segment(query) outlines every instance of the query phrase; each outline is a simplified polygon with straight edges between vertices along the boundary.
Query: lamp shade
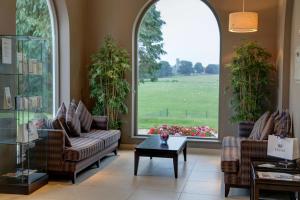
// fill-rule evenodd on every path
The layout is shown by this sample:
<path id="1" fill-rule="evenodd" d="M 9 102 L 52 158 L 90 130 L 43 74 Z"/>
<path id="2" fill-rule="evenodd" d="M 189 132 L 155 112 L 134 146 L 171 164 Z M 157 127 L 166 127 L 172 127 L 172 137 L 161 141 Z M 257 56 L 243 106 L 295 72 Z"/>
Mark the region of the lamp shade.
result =
<path id="1" fill-rule="evenodd" d="M 245 33 L 254 32 L 258 31 L 258 14 L 255 12 L 236 12 L 234 13 L 230 13 L 229 18 L 229 30 L 230 32 L 241 33 Z"/>

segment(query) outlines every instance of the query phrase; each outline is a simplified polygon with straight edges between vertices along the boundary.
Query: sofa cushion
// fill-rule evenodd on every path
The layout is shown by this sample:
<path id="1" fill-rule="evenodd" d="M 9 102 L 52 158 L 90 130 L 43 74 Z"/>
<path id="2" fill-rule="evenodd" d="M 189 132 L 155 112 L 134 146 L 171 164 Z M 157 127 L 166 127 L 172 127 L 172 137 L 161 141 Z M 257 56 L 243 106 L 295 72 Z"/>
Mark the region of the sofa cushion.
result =
<path id="1" fill-rule="evenodd" d="M 88 133 L 82 134 L 82 137 L 86 137 L 92 139 L 99 139 L 104 140 L 105 148 L 109 147 L 110 146 L 115 143 L 117 143 L 121 136 L 121 134 L 119 130 L 107 130 L 109 131 L 103 130 L 92 130 L 92 131 Z"/>
<path id="2" fill-rule="evenodd" d="M 93 121 L 93 117 L 90 113 L 86 107 L 83 103 L 84 102 L 80 101 L 78 106 L 76 110 L 76 112 L 79 117 L 80 122 L 81 126 L 81 130 L 84 132 L 89 132 Z"/>
<path id="3" fill-rule="evenodd" d="M 252 131 L 249 137 L 249 139 L 260 140 L 261 136 L 261 134 L 270 116 L 270 112 L 268 111 L 266 112 L 256 121 Z"/>
<path id="4" fill-rule="evenodd" d="M 104 141 L 100 139 L 87 138 L 77 137 L 73 137 L 75 138 L 70 138 L 72 145 L 72 147 L 66 148 L 65 152 L 64 153 L 64 159 L 68 161 L 80 161 L 91 156 L 92 156 L 101 151 L 104 149 Z"/>
<path id="5" fill-rule="evenodd" d="M 221 157 L 221 168 L 223 172 L 232 173 L 237 173 L 239 169 L 239 148 L 237 147 L 223 147 Z"/>
<path id="6" fill-rule="evenodd" d="M 76 112 L 77 106 L 74 99 L 70 104 L 66 114 L 66 121 L 68 128 L 70 131 L 70 136 L 76 137 L 80 136 L 81 130 L 81 126 L 78 114 Z"/>

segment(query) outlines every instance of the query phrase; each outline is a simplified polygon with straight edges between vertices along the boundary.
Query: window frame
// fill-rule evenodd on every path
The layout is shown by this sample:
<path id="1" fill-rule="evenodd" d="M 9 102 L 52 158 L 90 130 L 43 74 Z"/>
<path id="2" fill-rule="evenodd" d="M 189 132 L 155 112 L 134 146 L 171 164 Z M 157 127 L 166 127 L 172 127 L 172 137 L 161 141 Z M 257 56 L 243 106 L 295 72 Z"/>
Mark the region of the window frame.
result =
<path id="1" fill-rule="evenodd" d="M 132 97 L 131 114 L 132 112 L 131 119 L 131 138 L 145 138 L 150 137 L 147 135 L 139 135 L 138 132 L 138 75 L 139 71 L 138 60 L 138 35 L 140 26 L 142 21 L 145 14 L 149 9 L 153 5 L 161 0 L 149 0 L 142 8 L 138 14 L 135 20 L 133 28 L 132 41 L 132 69 Z M 219 47 L 220 45 L 219 52 L 219 64 L 220 68 L 219 77 L 219 100 L 218 113 L 219 111 L 218 118 L 218 138 L 206 138 L 192 137 L 188 137 L 189 140 L 194 141 L 209 141 L 214 142 L 219 141 L 223 137 L 220 133 L 221 107 L 220 101 L 222 92 L 221 91 L 221 78 L 223 73 L 222 64 L 221 66 L 222 60 L 221 58 L 222 54 L 222 28 L 219 16 L 218 16 L 216 11 L 210 4 L 207 0 L 198 0 L 205 4 L 209 8 L 213 14 L 217 22 L 219 33 Z"/>

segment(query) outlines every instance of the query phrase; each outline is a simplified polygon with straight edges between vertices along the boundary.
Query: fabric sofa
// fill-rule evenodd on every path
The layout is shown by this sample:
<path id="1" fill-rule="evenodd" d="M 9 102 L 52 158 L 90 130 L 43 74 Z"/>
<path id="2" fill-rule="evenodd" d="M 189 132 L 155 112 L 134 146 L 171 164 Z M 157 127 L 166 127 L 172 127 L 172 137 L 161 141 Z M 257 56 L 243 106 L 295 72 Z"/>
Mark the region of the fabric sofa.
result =
<path id="1" fill-rule="evenodd" d="M 107 130 L 107 117 L 93 117 L 92 126 L 90 132 L 80 134 L 80 137 L 67 137 L 67 133 L 63 130 L 48 129 L 48 172 L 50 175 L 65 175 L 71 179 L 73 183 L 75 183 L 77 174 L 84 169 L 94 164 L 96 164 L 99 168 L 100 159 L 110 153 L 117 155 L 117 151 L 120 139 L 121 134 L 119 130 Z M 65 144 L 68 139 L 70 144 Z"/>
<path id="2" fill-rule="evenodd" d="M 283 113 L 276 112 L 271 115 L 270 113 L 266 114 L 266 113 L 254 124 L 248 123 L 246 127 L 244 126 L 242 132 L 244 137 L 235 137 L 229 136 L 223 138 L 222 146 L 221 163 L 221 169 L 224 173 L 225 193 L 226 198 L 229 193 L 231 187 L 246 188 L 250 188 L 250 164 L 252 159 L 258 160 L 262 160 L 267 159 L 267 142 L 268 135 L 273 134 L 283 136 L 283 134 L 288 137 L 293 137 L 293 134 L 291 132 L 291 123 L 290 116 L 287 111 L 281 112 Z M 246 134 L 246 130 L 248 130 L 248 134 Z"/>

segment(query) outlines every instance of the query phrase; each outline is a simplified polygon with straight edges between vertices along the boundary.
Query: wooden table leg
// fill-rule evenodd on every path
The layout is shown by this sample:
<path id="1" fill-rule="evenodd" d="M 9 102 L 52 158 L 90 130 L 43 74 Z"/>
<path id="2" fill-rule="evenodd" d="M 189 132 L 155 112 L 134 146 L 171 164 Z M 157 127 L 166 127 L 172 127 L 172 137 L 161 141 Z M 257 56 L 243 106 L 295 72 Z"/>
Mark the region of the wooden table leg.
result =
<path id="1" fill-rule="evenodd" d="M 137 176 L 139 161 L 139 154 L 135 151 L 134 166 L 134 175 Z"/>
<path id="2" fill-rule="evenodd" d="M 177 155 L 173 157 L 173 161 L 174 169 L 175 178 L 177 179 L 178 175 L 178 155 Z"/>
<path id="3" fill-rule="evenodd" d="M 187 144 L 185 144 L 185 146 L 183 150 L 184 160 L 186 163 L 187 159 Z"/>
<path id="4" fill-rule="evenodd" d="M 253 199 L 255 200 L 259 200 L 259 192 L 260 192 L 258 187 L 255 185 L 253 187 Z"/>

